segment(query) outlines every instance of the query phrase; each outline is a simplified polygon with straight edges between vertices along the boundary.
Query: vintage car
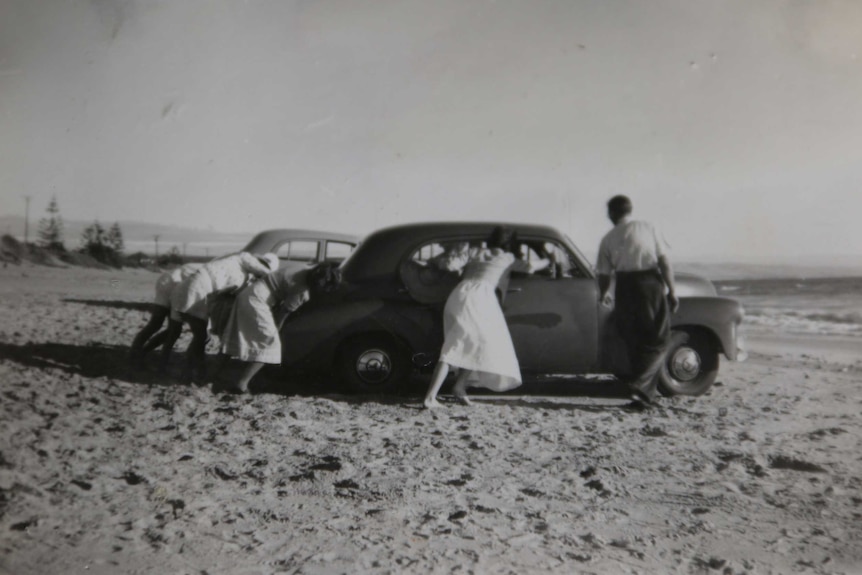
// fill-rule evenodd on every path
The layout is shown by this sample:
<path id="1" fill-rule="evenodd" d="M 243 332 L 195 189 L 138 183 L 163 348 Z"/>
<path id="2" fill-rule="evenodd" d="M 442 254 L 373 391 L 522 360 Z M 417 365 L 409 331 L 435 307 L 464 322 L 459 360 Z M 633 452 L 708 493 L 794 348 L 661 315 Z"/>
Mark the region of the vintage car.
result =
<path id="1" fill-rule="evenodd" d="M 337 290 L 312 300 L 289 317 L 282 330 L 284 367 L 333 372 L 354 391 L 390 391 L 414 371 L 434 368 L 442 342 L 442 310 L 447 296 L 460 279 L 456 272 L 445 272 L 428 262 L 454 241 L 481 242 L 490 236 L 494 223 L 424 223 L 385 228 L 369 235 L 342 265 L 343 283 Z M 549 226 L 506 224 L 517 230 L 519 257 L 548 259 L 555 263 L 532 275 L 512 273 L 507 285 L 497 287 L 524 379 L 545 374 L 609 374 L 626 377 L 628 361 L 612 320 L 612 309 L 600 303 L 596 276 L 592 266 L 567 237 Z M 744 359 L 737 330 L 743 316 L 742 305 L 732 299 L 717 296 L 712 282 L 697 276 L 677 273 L 676 282 L 681 306 L 672 319 L 672 344 L 661 374 L 660 389 L 668 395 L 700 395 L 707 391 L 716 379 L 720 353 L 730 360 Z"/>
<path id="2" fill-rule="evenodd" d="M 259 233 L 241 250 L 256 254 L 261 254 L 270 252 L 278 254 L 281 268 L 294 268 L 299 269 L 325 261 L 334 262 L 340 262 L 348 257 L 359 242 L 359 238 L 352 235 L 310 230 L 294 229 L 271 229 Z"/>

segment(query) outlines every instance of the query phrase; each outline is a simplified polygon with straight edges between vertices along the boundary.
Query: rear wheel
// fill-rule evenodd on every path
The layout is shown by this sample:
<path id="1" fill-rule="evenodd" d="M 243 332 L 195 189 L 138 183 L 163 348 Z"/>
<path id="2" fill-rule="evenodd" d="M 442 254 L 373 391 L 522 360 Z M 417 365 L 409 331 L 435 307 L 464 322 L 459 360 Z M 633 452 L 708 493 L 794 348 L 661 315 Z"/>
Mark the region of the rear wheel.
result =
<path id="1" fill-rule="evenodd" d="M 662 393 L 670 396 L 677 395 L 698 396 L 703 394 L 712 386 L 716 379 L 719 365 L 719 349 L 707 334 L 696 332 L 673 331 L 667 354 L 660 373 L 659 386 Z"/>
<path id="2" fill-rule="evenodd" d="M 390 336 L 373 334 L 355 337 L 342 344 L 337 356 L 336 367 L 340 380 L 351 390 L 358 393 L 382 393 L 394 391 L 407 377 L 410 371 L 409 355 L 403 345 Z"/>

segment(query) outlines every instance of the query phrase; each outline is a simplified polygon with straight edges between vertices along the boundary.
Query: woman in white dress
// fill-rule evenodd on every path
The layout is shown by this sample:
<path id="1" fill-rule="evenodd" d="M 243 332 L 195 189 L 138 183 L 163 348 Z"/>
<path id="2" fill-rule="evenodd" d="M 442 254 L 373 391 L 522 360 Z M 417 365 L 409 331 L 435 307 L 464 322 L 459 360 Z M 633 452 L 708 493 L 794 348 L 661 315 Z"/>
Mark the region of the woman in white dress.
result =
<path id="1" fill-rule="evenodd" d="M 144 359 L 146 354 L 160 345 L 165 345 L 162 360 L 162 369 L 165 368 L 171 350 L 182 329 L 182 325 L 176 315 L 171 313 L 171 295 L 177 286 L 200 269 L 203 264 L 189 263 L 165 272 L 159 276 L 156 283 L 154 300 L 149 321 L 135 337 L 130 350 L 130 361 L 134 367 L 144 367 Z M 168 328 L 156 334 L 164 323 L 168 318 Z M 172 339 L 168 336 L 173 334 L 177 336 Z"/>
<path id="2" fill-rule="evenodd" d="M 247 363 L 238 382 L 230 385 L 227 390 L 234 393 L 246 393 L 251 380 L 265 364 L 281 364 L 281 343 L 279 334 L 280 326 L 284 319 L 316 294 L 333 290 L 340 284 L 340 273 L 337 264 L 324 263 L 312 268 L 298 271 L 280 270 L 262 277 L 246 287 L 239 293 L 222 337 L 220 371 L 231 357 Z"/>
<path id="3" fill-rule="evenodd" d="M 171 294 L 172 313 L 176 313 L 182 322 L 188 323 L 192 332 L 192 340 L 187 350 L 188 364 L 183 379 L 205 380 L 205 348 L 207 340 L 207 325 L 208 321 L 207 296 L 239 288 L 251 278 L 262 276 L 278 269 L 279 263 L 278 257 L 271 253 L 257 256 L 247 252 L 241 252 L 212 260 L 206 264 L 196 273 L 179 284 Z"/>
<path id="4" fill-rule="evenodd" d="M 471 403 L 466 393 L 467 387 L 483 387 L 496 391 L 505 391 L 521 385 L 520 369 L 506 321 L 495 291 L 502 277 L 514 270 L 530 273 L 549 265 L 548 259 L 532 263 L 516 258 L 512 251 L 516 242 L 516 233 L 512 230 L 501 226 L 494 229 L 486 247 L 473 249 L 463 269 L 462 279 L 449 296 L 444 307 L 444 342 L 423 406 L 430 408 L 439 406 L 436 397 L 451 367 L 461 368 L 453 390 L 455 397 L 466 406 Z"/>

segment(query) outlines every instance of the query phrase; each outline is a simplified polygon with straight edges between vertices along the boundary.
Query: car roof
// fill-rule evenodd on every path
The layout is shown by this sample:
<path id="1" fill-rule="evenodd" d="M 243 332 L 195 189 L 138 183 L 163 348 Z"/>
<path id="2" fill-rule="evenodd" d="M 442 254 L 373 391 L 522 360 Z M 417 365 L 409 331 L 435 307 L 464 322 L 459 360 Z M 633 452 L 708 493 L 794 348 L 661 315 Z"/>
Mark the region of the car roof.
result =
<path id="1" fill-rule="evenodd" d="M 454 238 L 471 236 L 486 239 L 496 226 L 506 226 L 516 231 L 520 237 L 536 236 L 553 238 L 565 242 L 565 237 L 555 228 L 543 225 L 503 222 L 427 222 L 421 223 L 406 224 L 380 229 L 367 236 L 344 264 L 343 273 L 344 278 L 350 281 L 361 281 L 396 273 L 399 264 L 406 253 L 427 242 L 445 239 L 448 235 Z"/>
<path id="2" fill-rule="evenodd" d="M 269 249 L 274 243 L 290 240 L 326 240 L 350 243 L 356 245 L 359 241 L 359 236 L 349 234 L 337 233 L 326 231 L 289 228 L 283 229 L 271 229 L 263 231 L 255 235 L 243 251 L 253 251 Z"/>

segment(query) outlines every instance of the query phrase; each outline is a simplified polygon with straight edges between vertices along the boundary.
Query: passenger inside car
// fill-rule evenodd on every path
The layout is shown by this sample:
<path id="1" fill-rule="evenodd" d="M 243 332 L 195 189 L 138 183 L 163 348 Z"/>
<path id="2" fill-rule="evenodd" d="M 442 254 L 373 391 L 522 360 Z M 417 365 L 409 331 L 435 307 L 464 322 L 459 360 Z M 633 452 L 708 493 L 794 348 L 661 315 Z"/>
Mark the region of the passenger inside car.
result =
<path id="1" fill-rule="evenodd" d="M 470 243 L 465 241 L 457 241 L 453 242 L 444 242 L 442 245 L 444 251 L 433 257 L 428 260 L 427 265 L 435 267 L 441 271 L 460 272 L 466 264 L 470 256 Z"/>

